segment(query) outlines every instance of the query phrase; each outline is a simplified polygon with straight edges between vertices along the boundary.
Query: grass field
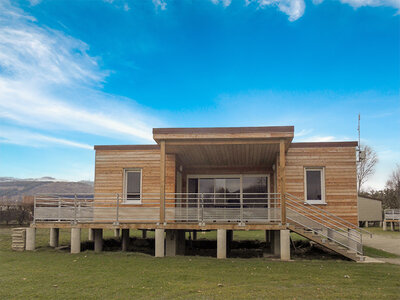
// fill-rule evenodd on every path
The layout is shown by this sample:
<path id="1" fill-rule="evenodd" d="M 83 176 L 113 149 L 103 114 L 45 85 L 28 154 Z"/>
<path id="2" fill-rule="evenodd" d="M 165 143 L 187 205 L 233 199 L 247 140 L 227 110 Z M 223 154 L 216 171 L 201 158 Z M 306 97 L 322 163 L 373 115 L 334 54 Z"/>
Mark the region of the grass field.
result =
<path id="1" fill-rule="evenodd" d="M 255 298 L 288 299 L 400 299 L 400 266 L 388 264 L 361 264 L 340 260 L 301 260 L 289 262 L 273 261 L 261 258 L 219 260 L 207 257 L 178 257 L 157 259 L 151 256 L 139 253 L 105 252 L 97 254 L 92 251 L 86 251 L 76 255 L 47 247 L 48 239 L 48 230 L 38 230 L 37 237 L 38 250 L 34 252 L 13 252 L 10 248 L 10 228 L 0 228 L 0 299 L 143 299 L 150 298 L 163 299 L 167 298 L 190 299 L 194 298 L 209 299 L 251 299 Z M 263 238 L 263 232 L 246 232 L 235 235 L 235 239 Z M 60 244 L 69 245 L 69 231 L 60 231 Z M 105 231 L 105 237 L 112 237 L 112 231 Z M 204 237 L 212 238 L 213 233 L 205 233 Z M 87 232 L 82 231 L 82 238 L 87 238 Z"/>

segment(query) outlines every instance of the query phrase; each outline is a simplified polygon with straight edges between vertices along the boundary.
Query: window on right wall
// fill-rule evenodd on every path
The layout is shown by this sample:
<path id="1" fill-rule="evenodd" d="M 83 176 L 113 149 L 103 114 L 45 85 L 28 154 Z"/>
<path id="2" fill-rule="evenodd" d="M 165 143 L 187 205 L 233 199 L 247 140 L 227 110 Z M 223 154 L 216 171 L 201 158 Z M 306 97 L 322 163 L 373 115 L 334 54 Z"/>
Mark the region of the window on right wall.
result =
<path id="1" fill-rule="evenodd" d="M 307 167 L 304 169 L 305 187 L 305 202 L 312 204 L 325 204 L 325 192 L 324 167 Z"/>

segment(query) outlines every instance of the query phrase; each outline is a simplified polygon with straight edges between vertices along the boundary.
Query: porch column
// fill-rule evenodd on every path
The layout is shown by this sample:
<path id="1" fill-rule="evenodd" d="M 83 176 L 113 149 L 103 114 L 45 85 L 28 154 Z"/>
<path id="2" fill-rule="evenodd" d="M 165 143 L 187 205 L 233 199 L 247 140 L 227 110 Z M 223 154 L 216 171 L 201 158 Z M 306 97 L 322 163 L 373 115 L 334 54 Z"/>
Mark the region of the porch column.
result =
<path id="1" fill-rule="evenodd" d="M 35 250 L 36 232 L 36 228 L 26 228 L 26 242 L 25 249 L 28 251 L 33 251 Z"/>
<path id="2" fill-rule="evenodd" d="M 195 230 L 193 230 L 192 235 L 192 240 L 194 240 L 192 241 L 197 240 L 197 231 Z"/>
<path id="3" fill-rule="evenodd" d="M 49 243 L 50 247 L 58 247 L 59 241 L 59 229 L 57 228 L 50 228 L 50 239 Z"/>
<path id="4" fill-rule="evenodd" d="M 164 229 L 155 229 L 155 257 L 163 257 L 165 256 L 165 252 Z"/>
<path id="5" fill-rule="evenodd" d="M 129 229 L 122 229 L 122 251 L 127 251 L 129 243 Z"/>
<path id="6" fill-rule="evenodd" d="M 386 231 L 387 229 L 387 222 L 385 221 L 383 221 L 383 231 Z"/>
<path id="7" fill-rule="evenodd" d="M 116 229 L 114 229 L 114 237 L 120 238 L 118 237 L 120 237 L 120 229 L 118 228 Z"/>
<path id="8" fill-rule="evenodd" d="M 391 225 L 391 231 L 394 231 L 394 222 L 392 220 Z"/>
<path id="9" fill-rule="evenodd" d="M 217 232 L 217 258 L 220 259 L 225 259 L 227 254 L 227 244 L 226 246 L 227 240 L 227 234 L 226 229 L 218 229 Z"/>
<path id="10" fill-rule="evenodd" d="M 79 228 L 71 228 L 71 249 L 70 249 L 72 254 L 80 253 L 81 249 L 81 229 Z"/>
<path id="11" fill-rule="evenodd" d="M 147 230 L 146 229 L 142 229 L 142 238 L 145 239 L 147 238 Z"/>
<path id="12" fill-rule="evenodd" d="M 282 224 L 286 224 L 286 198 L 285 192 L 286 194 L 285 183 L 285 165 L 286 161 L 285 154 L 285 142 L 284 140 L 280 140 L 280 167 L 279 165 L 280 171 L 280 183 L 281 203 L 281 220 Z"/>
<path id="13" fill-rule="evenodd" d="M 166 154 L 165 141 L 163 140 L 161 141 L 160 142 L 160 224 L 163 224 L 165 221 L 165 185 L 166 165 Z"/>
<path id="14" fill-rule="evenodd" d="M 103 229 L 94 229 L 94 251 L 97 252 L 101 252 L 103 249 Z"/>
<path id="15" fill-rule="evenodd" d="M 280 254 L 281 260 L 288 261 L 286 260 L 290 260 L 290 230 L 280 230 Z"/>

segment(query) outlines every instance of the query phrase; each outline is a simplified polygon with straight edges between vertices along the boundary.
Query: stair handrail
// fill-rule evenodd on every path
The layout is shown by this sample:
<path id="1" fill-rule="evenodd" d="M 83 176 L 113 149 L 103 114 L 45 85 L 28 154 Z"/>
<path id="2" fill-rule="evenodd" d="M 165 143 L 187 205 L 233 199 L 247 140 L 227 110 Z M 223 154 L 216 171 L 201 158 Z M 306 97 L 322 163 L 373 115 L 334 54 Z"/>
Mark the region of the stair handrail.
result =
<path id="1" fill-rule="evenodd" d="M 323 233 L 317 233 L 320 235 L 328 239 L 335 241 L 335 243 L 336 243 L 350 250 L 356 251 L 356 253 L 363 254 L 362 249 L 361 252 L 348 245 L 344 244 L 338 240 L 333 238 L 322 232 Z M 335 230 L 336 232 L 345 237 L 352 240 L 358 244 L 362 245 L 362 241 L 357 241 Z M 294 221 L 308 229 L 313 230 L 313 228 L 309 226 L 298 221 Z M 318 222 L 314 220 L 307 216 L 303 215 L 302 216 L 311 220 L 318 223 Z M 322 224 L 321 224 L 321 225 L 325 226 Z M 300 214 L 299 211 L 298 213 Z M 289 209 L 291 209 L 290 207 Z"/>
<path id="2" fill-rule="evenodd" d="M 313 216 L 316 218 L 322 221 L 323 222 L 330 224 L 334 226 L 335 228 L 330 228 L 322 223 L 318 222 L 319 221 L 314 220 L 308 216 L 304 215 L 297 211 L 300 214 L 304 217 L 309 219 L 327 228 L 329 228 L 332 230 L 333 230 L 344 237 L 353 241 L 357 243 L 361 243 L 362 239 L 361 235 L 360 238 L 360 240 L 355 240 L 353 237 L 346 235 L 340 231 L 336 230 L 335 227 L 336 228 L 341 229 L 340 228 L 336 226 L 325 220 L 324 220 L 317 216 Z M 289 206 L 294 207 L 294 205 L 290 203 L 288 203 Z M 300 206 L 300 208 L 303 212 L 306 210 L 303 210 Z M 320 234 L 324 236 L 326 235 L 322 234 Z M 296 220 L 293 221 L 297 222 Z M 304 224 L 301 225 L 305 226 Z M 294 210 L 291 208 L 290 208 L 290 209 Z M 310 228 L 307 226 L 306 226 L 306 227 Z"/>
<path id="3" fill-rule="evenodd" d="M 340 220 L 340 221 L 335 220 L 334 218 L 330 218 L 327 216 L 330 219 L 334 221 L 339 224 L 343 225 L 348 229 L 355 229 L 361 231 L 359 232 L 364 232 L 372 237 L 373 234 L 370 232 L 353 224 L 334 214 L 326 210 L 319 208 L 319 207 L 309 203 L 306 204 L 308 205 L 302 205 L 303 207 L 312 208 L 316 210 L 321 211 L 326 214 Z M 296 199 L 300 202 L 304 202 L 303 200 L 289 193 L 285 193 L 290 197 L 292 197 Z M 285 198 L 288 200 L 294 202 L 298 202 L 291 199 Z M 351 226 L 351 227 L 344 225 L 347 224 Z"/>

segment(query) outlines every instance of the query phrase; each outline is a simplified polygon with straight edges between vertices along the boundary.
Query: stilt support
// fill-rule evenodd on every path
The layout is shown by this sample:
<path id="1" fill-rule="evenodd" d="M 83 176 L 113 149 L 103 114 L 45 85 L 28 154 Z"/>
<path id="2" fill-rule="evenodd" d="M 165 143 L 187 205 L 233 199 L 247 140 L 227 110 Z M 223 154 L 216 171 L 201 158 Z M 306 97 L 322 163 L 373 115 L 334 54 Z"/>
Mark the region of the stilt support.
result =
<path id="1" fill-rule="evenodd" d="M 101 252 L 103 249 L 103 229 L 94 229 L 94 251 L 97 252 Z"/>
<path id="2" fill-rule="evenodd" d="M 71 228 L 71 253 L 73 254 L 80 253 L 81 249 L 81 229 L 79 228 Z"/>
<path id="3" fill-rule="evenodd" d="M 164 257 L 165 255 L 165 248 L 164 233 L 164 229 L 155 229 L 155 257 Z"/>
<path id="4" fill-rule="evenodd" d="M 290 230 L 280 230 L 280 254 L 281 260 L 286 261 L 290 260 Z"/>
<path id="5" fill-rule="evenodd" d="M 50 228 L 50 239 L 49 243 L 50 247 L 58 247 L 59 245 L 59 228 Z"/>
<path id="6" fill-rule="evenodd" d="M 226 229 L 218 229 L 217 232 L 217 258 L 220 259 L 225 259 L 227 256 L 227 236 Z"/>
<path id="7" fill-rule="evenodd" d="M 36 232 L 36 228 L 27 228 L 26 231 L 26 250 L 29 251 L 33 251 L 35 250 Z"/>
<path id="8" fill-rule="evenodd" d="M 129 240 L 129 229 L 122 229 L 122 251 L 126 251 L 128 250 Z"/>

